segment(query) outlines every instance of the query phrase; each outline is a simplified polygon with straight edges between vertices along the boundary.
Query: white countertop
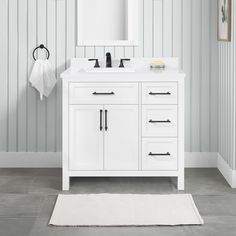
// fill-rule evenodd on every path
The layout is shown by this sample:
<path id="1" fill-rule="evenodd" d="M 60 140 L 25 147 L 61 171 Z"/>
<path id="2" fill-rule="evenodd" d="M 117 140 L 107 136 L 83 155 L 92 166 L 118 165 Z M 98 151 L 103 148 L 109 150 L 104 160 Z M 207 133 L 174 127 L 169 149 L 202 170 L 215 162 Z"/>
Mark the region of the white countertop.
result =
<path id="1" fill-rule="evenodd" d="M 61 74 L 61 78 L 65 81 L 72 82 L 143 82 L 166 81 L 177 81 L 185 78 L 185 74 L 177 68 L 179 66 L 170 66 L 169 67 L 167 63 L 165 70 L 156 70 L 150 69 L 149 64 L 140 67 L 135 68 L 135 72 L 85 72 L 81 67 L 81 63 L 88 59 L 75 59 L 78 61 L 78 65 L 74 62 L 72 62 L 72 66 L 65 71 Z M 172 61 L 177 59 L 171 59 Z"/>
<path id="2" fill-rule="evenodd" d="M 179 81 L 177 80 L 182 79 L 186 76 L 183 72 L 174 70 L 173 71 L 169 70 L 162 71 L 152 70 L 138 70 L 134 72 L 120 73 L 104 72 L 96 73 L 80 72 L 80 70 L 76 71 L 75 72 L 75 68 L 69 68 L 61 74 L 61 78 L 64 80 L 78 82 L 102 82 L 100 81 L 109 82 L 115 81 L 118 82 L 130 82 L 135 81 L 133 82 L 144 81 Z"/>

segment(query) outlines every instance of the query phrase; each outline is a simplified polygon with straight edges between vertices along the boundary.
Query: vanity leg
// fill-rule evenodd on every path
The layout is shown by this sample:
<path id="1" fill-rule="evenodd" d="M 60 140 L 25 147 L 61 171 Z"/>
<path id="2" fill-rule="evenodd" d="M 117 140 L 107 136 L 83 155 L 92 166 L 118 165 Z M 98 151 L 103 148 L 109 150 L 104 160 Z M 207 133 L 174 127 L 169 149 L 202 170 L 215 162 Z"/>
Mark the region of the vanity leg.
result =
<path id="1" fill-rule="evenodd" d="M 62 190 L 64 191 L 68 191 L 70 186 L 70 177 L 68 176 L 63 176 L 62 186 Z"/>
<path id="2" fill-rule="evenodd" d="M 177 186 L 178 190 L 184 190 L 184 175 L 181 175 L 177 177 Z"/>

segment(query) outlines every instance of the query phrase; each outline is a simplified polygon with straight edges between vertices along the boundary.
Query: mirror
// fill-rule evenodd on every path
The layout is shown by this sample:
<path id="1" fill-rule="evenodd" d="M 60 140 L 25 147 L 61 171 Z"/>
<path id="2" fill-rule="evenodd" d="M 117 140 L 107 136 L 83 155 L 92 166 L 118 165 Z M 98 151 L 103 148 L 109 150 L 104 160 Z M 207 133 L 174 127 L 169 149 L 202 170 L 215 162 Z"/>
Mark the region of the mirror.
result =
<path id="1" fill-rule="evenodd" d="M 78 2 L 77 7 L 78 31 L 77 35 L 78 39 L 78 46 L 95 46 L 97 45 L 104 46 L 112 45 L 111 46 L 125 45 L 134 46 L 138 44 L 138 4 L 139 0 L 77 0 Z"/>

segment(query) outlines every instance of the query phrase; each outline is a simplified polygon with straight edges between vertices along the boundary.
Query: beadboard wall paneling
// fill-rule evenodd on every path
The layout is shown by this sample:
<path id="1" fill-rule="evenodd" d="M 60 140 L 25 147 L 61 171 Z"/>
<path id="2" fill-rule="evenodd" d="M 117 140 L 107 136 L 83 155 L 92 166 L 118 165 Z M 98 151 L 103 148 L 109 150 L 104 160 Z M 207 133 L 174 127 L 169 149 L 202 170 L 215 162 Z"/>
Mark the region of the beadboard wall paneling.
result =
<path id="1" fill-rule="evenodd" d="M 17 152 L 54 152 L 61 151 L 61 111 L 61 83 L 58 84 L 48 99 L 41 102 L 37 93 L 28 83 L 28 78 L 33 65 L 32 52 L 37 45 L 44 43 L 49 49 L 51 53 L 50 60 L 60 83 L 60 73 L 67 68 L 71 57 L 103 57 L 106 51 L 110 51 L 113 57 L 148 57 L 179 56 L 181 65 L 187 75 L 186 82 L 186 96 L 185 100 L 186 110 L 186 130 L 185 135 L 186 144 L 185 148 L 187 152 L 204 152 L 217 151 L 217 130 L 218 126 L 217 115 L 217 75 L 215 71 L 215 61 L 217 49 L 216 44 L 212 43 L 212 39 L 215 39 L 215 18 L 216 5 L 215 0 L 140 0 L 139 35 L 139 46 L 113 47 L 76 47 L 76 40 L 76 0 L 0 0 L 0 26 L 1 30 L 0 39 L 1 45 L 0 62 L 0 77 L 1 81 L 0 92 L 0 151 Z M 39 56 L 43 53 L 39 51 Z"/>
<path id="2" fill-rule="evenodd" d="M 209 92 L 210 108 L 210 123 L 209 130 L 210 128 L 211 137 L 216 137 L 210 139 L 210 145 L 212 149 L 217 150 L 218 150 L 218 109 L 219 105 L 217 101 L 218 101 L 218 93 L 219 95 L 218 86 L 219 86 L 218 81 L 219 75 L 218 71 L 219 65 L 219 59 L 218 61 L 219 55 L 218 49 L 217 32 L 217 1 L 213 0 L 211 0 L 210 9 L 210 16 L 211 20 L 210 31 L 210 39 L 211 37 L 209 51 L 210 49 L 210 82 L 209 86 L 210 88 Z"/>
<path id="3" fill-rule="evenodd" d="M 0 26 L 1 30 L 0 39 L 0 45 L 2 45 L 0 56 L 0 82 L 1 80 L 0 87 L 0 134 L 1 132 L 0 139 L 0 150 L 4 151 L 8 150 L 8 37 L 9 39 L 8 32 L 8 11 L 9 5 L 8 0 L 2 0 L 0 4 L 1 4 L 0 9 Z"/>
<path id="4" fill-rule="evenodd" d="M 236 36 L 235 38 L 236 26 L 235 22 L 236 20 L 236 6 L 235 1 L 232 1 L 232 38 L 231 42 L 219 42 L 218 46 L 219 56 L 219 114 L 218 112 L 219 118 L 219 153 L 221 156 L 232 169 L 236 170 L 236 154 L 235 150 L 236 144 L 236 134 L 235 130 L 236 126 L 236 84 L 235 80 L 236 72 L 235 66 L 236 58 Z"/>

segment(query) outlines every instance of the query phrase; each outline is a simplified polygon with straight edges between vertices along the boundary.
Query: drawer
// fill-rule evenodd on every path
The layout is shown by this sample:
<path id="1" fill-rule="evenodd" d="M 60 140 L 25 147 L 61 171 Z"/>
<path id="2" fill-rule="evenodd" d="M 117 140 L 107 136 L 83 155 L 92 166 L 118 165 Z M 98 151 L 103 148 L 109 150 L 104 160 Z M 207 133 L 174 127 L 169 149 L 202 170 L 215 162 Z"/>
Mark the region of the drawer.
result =
<path id="1" fill-rule="evenodd" d="M 177 170 L 178 168 L 177 139 L 173 138 L 144 138 L 142 141 L 142 170 Z"/>
<path id="2" fill-rule="evenodd" d="M 177 90 L 177 83 L 173 82 L 171 83 L 167 83 L 158 82 L 154 83 L 143 83 L 142 86 L 142 103 L 145 104 L 177 104 L 178 99 L 177 98 L 178 93 Z"/>
<path id="3" fill-rule="evenodd" d="M 138 104 L 138 84 L 134 83 L 70 83 L 69 90 L 69 103 L 72 104 Z"/>
<path id="4" fill-rule="evenodd" d="M 142 136 L 147 137 L 151 137 L 155 136 L 160 137 L 175 137 L 177 136 L 178 128 L 177 130 L 178 125 L 177 106 L 175 105 L 146 105 L 142 106 Z"/>

